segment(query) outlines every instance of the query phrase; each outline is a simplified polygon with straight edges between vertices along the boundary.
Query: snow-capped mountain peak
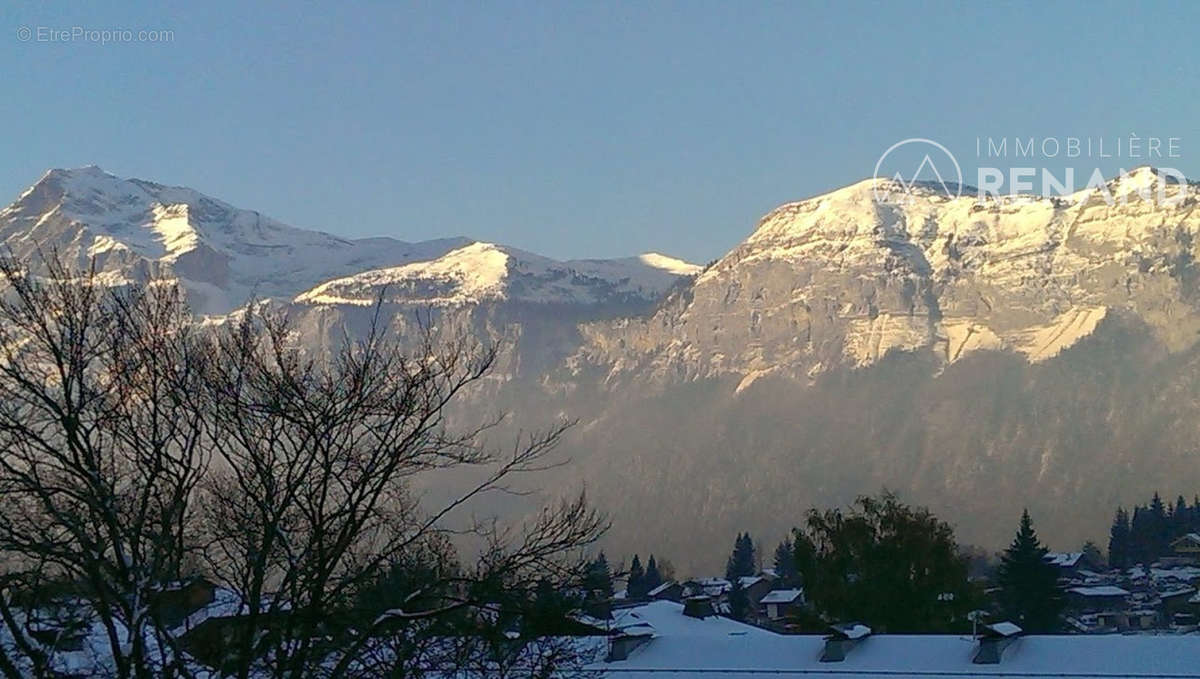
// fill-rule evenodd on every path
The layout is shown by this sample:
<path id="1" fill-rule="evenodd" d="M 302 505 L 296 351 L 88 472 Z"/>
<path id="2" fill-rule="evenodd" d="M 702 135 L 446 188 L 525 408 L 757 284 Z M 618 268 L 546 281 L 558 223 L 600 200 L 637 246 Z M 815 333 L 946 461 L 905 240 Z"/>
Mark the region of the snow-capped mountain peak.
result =
<path id="1" fill-rule="evenodd" d="M 431 260 L 364 272 L 324 283 L 298 296 L 296 302 L 306 304 L 339 304 L 364 305 L 373 303 L 382 293 L 387 301 L 428 306 L 462 306 L 490 300 L 540 304 L 592 305 L 629 301 L 651 302 L 659 297 L 682 276 L 691 275 L 699 268 L 683 261 L 659 255 L 646 255 L 623 259 L 558 261 L 511 247 L 484 242 L 475 242 Z"/>
<path id="2" fill-rule="evenodd" d="M 178 278 L 187 290 L 194 309 L 205 314 L 225 314 L 254 297 L 293 300 L 309 304 L 362 303 L 364 294 L 372 297 L 385 287 L 416 302 L 441 305 L 500 299 L 518 301 L 588 305 L 621 300 L 653 301 L 681 277 L 695 272 L 696 266 L 657 253 L 624 259 L 561 262 L 510 247 L 458 237 L 411 243 L 389 238 L 346 239 L 322 232 L 291 227 L 255 211 L 241 209 L 191 189 L 117 177 L 93 165 L 84 168 L 51 170 L 0 213 L 0 242 L 19 256 L 29 256 L 38 249 L 52 249 L 80 264 L 93 260 L 106 280 L 114 284 L 156 275 Z"/>

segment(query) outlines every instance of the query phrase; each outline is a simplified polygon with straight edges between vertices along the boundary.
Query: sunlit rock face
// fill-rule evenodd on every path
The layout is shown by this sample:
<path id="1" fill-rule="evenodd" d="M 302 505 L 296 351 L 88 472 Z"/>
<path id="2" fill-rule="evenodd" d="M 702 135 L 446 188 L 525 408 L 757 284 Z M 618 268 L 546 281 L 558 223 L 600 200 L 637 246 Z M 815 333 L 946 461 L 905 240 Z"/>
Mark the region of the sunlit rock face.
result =
<path id="1" fill-rule="evenodd" d="M 880 204 L 872 180 L 779 208 L 764 217 L 752 234 L 647 319 L 591 328 L 580 359 L 615 369 L 622 380 L 656 376 L 666 379 L 773 373 L 805 378 L 841 365 L 867 366 L 892 350 L 929 352 L 947 364 L 980 350 L 1011 350 L 1034 362 L 1048 359 L 1092 332 L 1113 308 L 1135 312 L 1173 350 L 1192 346 L 1200 330 L 1194 261 L 1200 224 L 1195 195 L 1178 196 L 1184 187 L 1166 186 L 1167 205 L 1143 199 L 1156 193 L 1161 178 L 1148 167 L 1098 189 L 1058 198 L 1013 198 L 981 201 L 972 195 L 952 199 L 931 190 L 919 190 L 904 203 Z"/>

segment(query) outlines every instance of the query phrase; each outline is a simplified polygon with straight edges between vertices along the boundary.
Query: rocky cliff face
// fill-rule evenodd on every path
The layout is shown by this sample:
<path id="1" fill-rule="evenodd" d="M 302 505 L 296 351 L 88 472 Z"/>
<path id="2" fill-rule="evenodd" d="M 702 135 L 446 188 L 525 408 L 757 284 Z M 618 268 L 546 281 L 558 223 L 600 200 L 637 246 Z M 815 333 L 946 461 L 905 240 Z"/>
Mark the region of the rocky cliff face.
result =
<path id="1" fill-rule="evenodd" d="M 904 204 L 880 204 L 867 181 L 768 213 L 749 238 L 668 298 L 649 317 L 586 325 L 585 343 L 558 374 L 565 393 L 578 394 L 604 415 L 585 424 L 578 445 L 601 461 L 589 477 L 598 496 L 622 497 L 614 541 L 688 555 L 690 563 L 713 571 L 732 535 L 746 528 L 781 537 L 810 504 L 840 504 L 887 486 L 952 518 L 962 539 L 996 549 L 1006 542 L 1023 505 L 1036 511 L 1046 535 L 1060 548 L 1077 548 L 1088 537 L 1102 542 L 1114 508 L 1159 492 L 1189 495 L 1200 488 L 1197 361 L 1200 313 L 1197 303 L 1197 186 L 1162 185 L 1168 205 L 1147 201 L 1163 180 L 1147 167 L 1097 190 L 1060 198 L 954 199 L 923 189 Z M 654 508 L 665 505 L 692 519 L 687 530 Z"/>
<path id="2" fill-rule="evenodd" d="M 1145 321 L 1166 345 L 1176 350 L 1192 346 L 1200 329 L 1194 261 L 1200 224 L 1195 195 L 1174 201 L 1182 187 L 1167 186 L 1170 207 L 1143 201 L 1140 194 L 1156 191 L 1160 177 L 1145 167 L 1099 191 L 1058 198 L 1023 198 L 980 202 L 974 197 L 951 198 L 923 189 L 904 204 L 877 203 L 871 180 L 777 209 L 766 216 L 751 235 L 647 319 L 590 327 L 578 361 L 610 369 L 610 379 L 690 379 L 733 375 L 745 380 L 772 373 L 805 380 L 839 366 L 867 366 L 894 350 L 930 352 L 940 363 L 951 363 L 979 350 L 1013 351 L 1034 362 L 1048 359 L 1092 332 L 1112 309 L 1129 310 Z"/>

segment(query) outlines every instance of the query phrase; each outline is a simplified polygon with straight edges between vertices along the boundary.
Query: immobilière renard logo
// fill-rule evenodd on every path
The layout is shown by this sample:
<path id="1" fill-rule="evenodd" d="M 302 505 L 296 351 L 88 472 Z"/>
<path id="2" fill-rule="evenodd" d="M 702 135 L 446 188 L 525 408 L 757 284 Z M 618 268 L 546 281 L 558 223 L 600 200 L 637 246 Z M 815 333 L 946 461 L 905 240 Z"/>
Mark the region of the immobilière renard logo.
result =
<path id="1" fill-rule="evenodd" d="M 908 203 L 918 191 L 953 199 L 971 195 L 981 202 L 991 199 L 1058 196 L 1083 201 L 1098 197 L 1110 205 L 1141 199 L 1165 207 L 1182 204 L 1192 187 L 1182 171 L 1163 164 L 1182 157 L 1182 138 L 1131 135 L 1123 137 L 975 137 L 975 177 L 966 177 L 957 156 L 945 145 L 928 137 L 908 138 L 891 145 L 880 156 L 873 171 L 875 201 L 882 203 Z M 1116 175 L 1117 184 L 1127 190 L 1115 191 L 1099 164 L 1122 163 Z"/>

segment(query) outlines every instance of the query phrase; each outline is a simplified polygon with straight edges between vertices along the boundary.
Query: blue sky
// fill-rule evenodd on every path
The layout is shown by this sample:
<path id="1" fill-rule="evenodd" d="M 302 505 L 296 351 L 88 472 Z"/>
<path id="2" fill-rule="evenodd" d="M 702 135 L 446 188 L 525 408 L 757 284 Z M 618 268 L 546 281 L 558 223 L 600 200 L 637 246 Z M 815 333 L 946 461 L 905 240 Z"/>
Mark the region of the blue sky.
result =
<path id="1" fill-rule="evenodd" d="M 0 167 L 0 203 L 7 202 L 48 168 L 97 164 L 117 174 L 188 186 L 293 224 L 349 236 L 388 235 L 411 240 L 458 234 L 515 245 L 557 257 L 614 256 L 654 250 L 704 262 L 729 250 L 771 207 L 869 177 L 882 150 L 905 137 L 930 137 L 949 147 L 973 177 L 976 137 L 1178 138 L 1180 156 L 1163 163 L 1200 177 L 1200 3 L 855 3 L 609 2 L 249 3 L 243 2 L 133 3 L 90 0 L 8 0 L 0 10 L 0 125 L 6 132 Z M 171 42 L 107 44 L 21 40 L 20 29 L 75 28 L 173 31 Z M 1076 163 L 1115 172 L 1117 160 Z"/>

